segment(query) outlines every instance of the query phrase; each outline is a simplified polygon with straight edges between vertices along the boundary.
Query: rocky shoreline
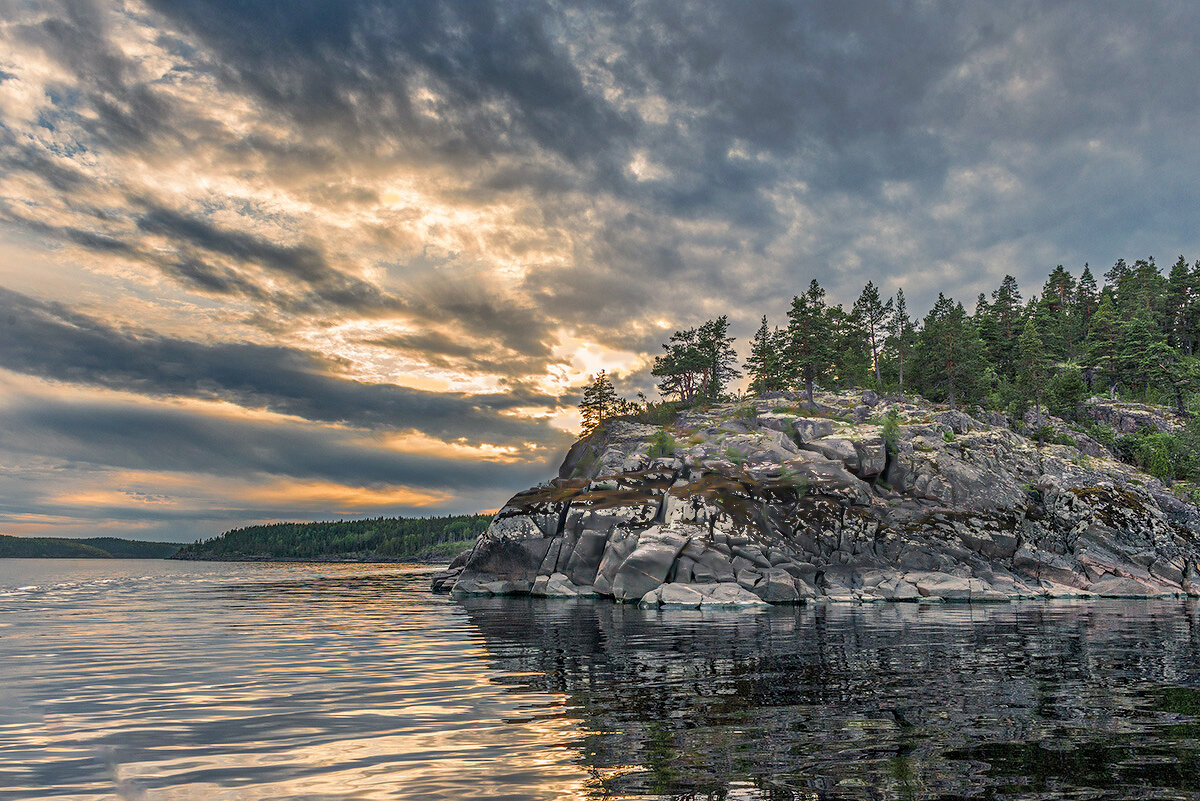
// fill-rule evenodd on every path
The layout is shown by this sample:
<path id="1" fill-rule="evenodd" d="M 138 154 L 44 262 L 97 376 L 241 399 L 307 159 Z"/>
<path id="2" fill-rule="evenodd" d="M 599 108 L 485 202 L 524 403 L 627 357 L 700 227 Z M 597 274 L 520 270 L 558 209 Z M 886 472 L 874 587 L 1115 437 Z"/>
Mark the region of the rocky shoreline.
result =
<path id="1" fill-rule="evenodd" d="M 894 403 L 868 392 L 819 395 L 815 409 L 787 392 L 683 413 L 663 428 L 615 420 L 572 447 L 555 478 L 511 498 L 476 544 L 433 579 L 433 590 L 476 595 L 598 596 L 650 606 L 757 606 L 782 603 L 903 601 L 1000 602 L 1021 598 L 1154 597 L 1200 595 L 1200 508 L 1178 498 L 1157 480 L 1107 456 L 1103 448 L 1082 435 L 1076 445 L 1038 445 L 991 415 L 946 409 L 916 398 Z"/>

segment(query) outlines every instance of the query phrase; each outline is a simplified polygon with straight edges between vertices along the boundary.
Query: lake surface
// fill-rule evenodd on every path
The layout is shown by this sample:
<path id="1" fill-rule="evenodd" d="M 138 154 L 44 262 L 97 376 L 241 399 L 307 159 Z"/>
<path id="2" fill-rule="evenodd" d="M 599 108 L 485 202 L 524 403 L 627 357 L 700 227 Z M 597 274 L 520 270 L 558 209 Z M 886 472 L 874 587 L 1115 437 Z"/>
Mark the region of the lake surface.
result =
<path id="1" fill-rule="evenodd" d="M 780 608 L 761 613 L 638 610 L 597 601 L 476 599 L 460 602 L 427 593 L 428 567 L 202 563 L 125 560 L 0 560 L 0 799 L 517 799 L 1200 798 L 1200 611 L 1193 601 L 1034 602 L 984 606 L 883 605 Z"/>

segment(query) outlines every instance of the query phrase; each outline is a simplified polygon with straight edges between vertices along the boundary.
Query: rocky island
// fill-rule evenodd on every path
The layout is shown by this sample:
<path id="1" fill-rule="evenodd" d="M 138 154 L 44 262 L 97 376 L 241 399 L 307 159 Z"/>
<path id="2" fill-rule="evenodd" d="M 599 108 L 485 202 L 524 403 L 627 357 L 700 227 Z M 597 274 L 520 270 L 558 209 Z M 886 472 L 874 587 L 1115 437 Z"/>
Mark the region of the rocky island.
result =
<path id="1" fill-rule="evenodd" d="M 976 409 L 969 413 L 915 398 L 882 400 L 872 391 L 818 393 L 813 404 L 800 393 L 778 392 L 681 412 L 664 426 L 615 419 L 572 446 L 555 478 L 518 494 L 496 515 L 474 546 L 433 579 L 433 590 L 472 595 L 597 596 L 649 606 L 758 606 L 793 603 L 902 601 L 997 602 L 1028 598 L 1200 596 L 1200 508 L 1178 497 L 1164 483 L 1114 458 L 1106 448 L 1078 431 L 1045 444 L 1016 431 L 1004 414 Z M 1086 411 L 1116 430 L 1176 425 L 1155 410 L 1091 398 Z M 1062 428 L 1059 419 L 1042 416 L 1040 434 Z"/>

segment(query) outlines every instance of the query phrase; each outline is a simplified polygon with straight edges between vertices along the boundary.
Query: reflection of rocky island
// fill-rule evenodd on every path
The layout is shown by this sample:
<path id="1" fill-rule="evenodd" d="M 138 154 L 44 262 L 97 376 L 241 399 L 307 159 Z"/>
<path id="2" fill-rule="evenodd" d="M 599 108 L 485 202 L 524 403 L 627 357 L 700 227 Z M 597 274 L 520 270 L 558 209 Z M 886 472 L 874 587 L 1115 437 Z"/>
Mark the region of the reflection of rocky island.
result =
<path id="1" fill-rule="evenodd" d="M 1160 798 L 1200 792 L 1200 692 L 1187 687 L 1200 681 L 1200 614 L 1191 600 L 997 605 L 818 605 L 772 609 L 754 616 L 719 610 L 656 610 L 577 599 L 549 600 L 463 597 L 466 614 L 483 635 L 489 659 L 514 687 L 563 694 L 566 716 L 578 719 L 583 733 L 574 746 L 593 776 L 594 798 L 657 794 L 677 798 L 1046 798 L 1051 797 Z M 1075 787 L 1101 791 L 1100 795 L 1072 794 Z"/>
<path id="2" fill-rule="evenodd" d="M 514 496 L 470 552 L 434 581 L 435 587 L 465 594 L 603 595 L 622 601 L 697 607 L 825 600 L 897 600 L 998 601 L 1016 598 L 1077 596 L 1146 597 L 1200 592 L 1200 509 L 1177 498 L 1158 481 L 1104 455 L 1103 448 L 1079 434 L 1074 443 L 1041 446 L 984 415 L 937 409 L 926 402 L 882 403 L 870 391 L 860 396 L 824 395 L 815 409 L 786 394 L 683 412 L 663 428 L 614 420 L 572 447 L 556 479 Z"/>

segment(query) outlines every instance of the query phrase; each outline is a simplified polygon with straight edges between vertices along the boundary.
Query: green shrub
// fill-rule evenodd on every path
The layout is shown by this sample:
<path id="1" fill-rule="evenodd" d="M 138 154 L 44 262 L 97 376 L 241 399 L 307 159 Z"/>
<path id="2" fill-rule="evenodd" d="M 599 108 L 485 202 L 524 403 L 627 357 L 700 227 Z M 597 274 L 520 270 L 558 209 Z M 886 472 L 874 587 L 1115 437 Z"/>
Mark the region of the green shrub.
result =
<path id="1" fill-rule="evenodd" d="M 802 476 L 789 466 L 784 466 L 780 473 L 780 480 L 788 484 L 801 496 L 807 492 L 808 481 L 806 476 Z"/>
<path id="2" fill-rule="evenodd" d="M 1053 427 L 1049 425 L 1043 425 L 1034 429 L 1030 434 L 1030 438 L 1044 443 L 1055 444 L 1057 434 Z"/>
<path id="3" fill-rule="evenodd" d="M 1078 416 L 1078 410 L 1089 394 L 1085 380 L 1081 371 L 1074 367 L 1069 367 L 1054 376 L 1049 383 L 1045 397 L 1046 404 L 1052 414 L 1066 418 L 1073 419 Z"/>
<path id="4" fill-rule="evenodd" d="M 740 466 L 745 462 L 746 454 L 741 450 L 731 446 L 725 449 L 725 454 L 728 459 L 736 465 Z"/>
<path id="5" fill-rule="evenodd" d="M 630 421 L 651 425 L 664 426 L 673 423 L 681 411 L 689 407 L 684 403 L 669 401 L 665 401 L 657 403 L 647 402 L 639 412 L 629 417 Z"/>
<path id="6" fill-rule="evenodd" d="M 946 443 L 952 443 L 956 441 L 956 437 L 953 431 L 947 431 L 943 433 L 943 438 Z"/>
<path id="7" fill-rule="evenodd" d="M 1172 462 L 1172 452 L 1175 439 L 1168 434 L 1151 434 L 1143 437 L 1139 449 L 1139 456 L 1145 470 L 1153 476 L 1161 480 L 1168 481 L 1173 480 L 1175 471 Z"/>
<path id="8" fill-rule="evenodd" d="M 674 454 L 678 446 L 672 434 L 665 429 L 658 429 L 651 438 L 650 442 L 650 446 L 647 454 L 650 459 L 670 456 Z"/>
<path id="9" fill-rule="evenodd" d="M 900 436 L 899 419 L 898 411 L 894 407 L 886 413 L 883 419 L 881 431 L 881 435 L 885 443 L 887 453 L 894 456 L 898 451 L 898 445 Z"/>
<path id="10" fill-rule="evenodd" d="M 752 405 L 738 407 L 733 414 L 733 419 L 748 420 L 754 420 L 758 417 L 758 412 L 756 407 Z"/>
<path id="11" fill-rule="evenodd" d="M 1200 477 L 1200 457 L 1190 432 L 1186 430 L 1180 434 L 1157 432 L 1130 434 L 1117 438 L 1112 448 L 1121 460 L 1134 465 L 1160 480 L 1169 483 L 1175 480 L 1193 481 Z"/>

